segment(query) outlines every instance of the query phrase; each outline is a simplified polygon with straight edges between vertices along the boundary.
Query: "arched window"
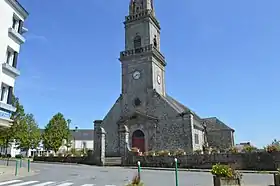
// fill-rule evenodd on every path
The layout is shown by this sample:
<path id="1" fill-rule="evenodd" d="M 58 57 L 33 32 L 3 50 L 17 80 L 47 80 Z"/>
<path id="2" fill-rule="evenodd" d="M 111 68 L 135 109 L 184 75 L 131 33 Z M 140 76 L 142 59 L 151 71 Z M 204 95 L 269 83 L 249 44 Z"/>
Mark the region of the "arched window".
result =
<path id="1" fill-rule="evenodd" d="M 153 40 L 153 44 L 157 49 L 157 42 L 156 35 Z"/>
<path id="2" fill-rule="evenodd" d="M 135 50 L 136 48 L 140 48 L 141 46 L 141 38 L 138 34 L 134 39 L 134 46 Z"/>

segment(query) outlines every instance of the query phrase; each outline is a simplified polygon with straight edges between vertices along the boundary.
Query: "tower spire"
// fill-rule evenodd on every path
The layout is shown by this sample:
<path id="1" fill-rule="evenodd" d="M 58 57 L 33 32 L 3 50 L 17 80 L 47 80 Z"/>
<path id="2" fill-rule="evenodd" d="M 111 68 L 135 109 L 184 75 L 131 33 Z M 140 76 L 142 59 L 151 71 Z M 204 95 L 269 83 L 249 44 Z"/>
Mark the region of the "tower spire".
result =
<path id="1" fill-rule="evenodd" d="M 129 14 L 132 15 L 139 13 L 146 10 L 152 10 L 152 11 L 154 10 L 153 1 L 154 0 L 130 0 L 129 10 Z"/>

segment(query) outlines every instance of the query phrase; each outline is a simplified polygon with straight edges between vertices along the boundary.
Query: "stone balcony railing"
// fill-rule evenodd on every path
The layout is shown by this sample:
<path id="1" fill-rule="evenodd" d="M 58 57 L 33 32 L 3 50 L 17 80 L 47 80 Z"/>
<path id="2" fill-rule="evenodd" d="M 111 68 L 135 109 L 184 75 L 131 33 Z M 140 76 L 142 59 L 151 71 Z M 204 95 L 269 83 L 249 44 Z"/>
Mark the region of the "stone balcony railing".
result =
<path id="1" fill-rule="evenodd" d="M 136 14 L 127 16 L 125 18 L 125 23 L 128 23 L 133 21 L 142 19 L 146 17 L 150 17 L 155 23 L 160 29 L 160 27 L 159 22 L 157 20 L 154 15 L 154 14 L 153 10 L 144 10 L 146 11 L 142 11 Z"/>
<path id="2" fill-rule="evenodd" d="M 133 15 L 126 16 L 125 19 L 127 22 L 133 21 L 144 17 L 148 16 L 152 14 L 152 10 L 146 10 L 144 11 L 143 11 Z"/>
<path id="3" fill-rule="evenodd" d="M 153 44 L 148 44 L 150 45 L 146 45 L 146 46 L 134 49 L 123 51 L 120 53 L 120 60 L 124 60 L 126 58 L 133 57 L 131 56 L 139 55 L 147 53 L 151 53 L 162 61 L 163 65 L 166 65 L 165 60 L 165 58 L 161 53 Z"/>

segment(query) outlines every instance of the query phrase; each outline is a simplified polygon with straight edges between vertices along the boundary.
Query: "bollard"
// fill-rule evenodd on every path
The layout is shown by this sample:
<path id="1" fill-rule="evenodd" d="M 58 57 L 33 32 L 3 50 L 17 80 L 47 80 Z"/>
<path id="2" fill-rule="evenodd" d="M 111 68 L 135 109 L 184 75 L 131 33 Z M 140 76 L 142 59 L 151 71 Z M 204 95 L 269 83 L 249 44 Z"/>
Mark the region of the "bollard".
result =
<path id="1" fill-rule="evenodd" d="M 18 160 L 16 160 L 15 175 L 16 177 L 18 173 Z"/>
<path id="2" fill-rule="evenodd" d="M 22 157 L 20 160 L 20 169 L 22 166 Z"/>
<path id="3" fill-rule="evenodd" d="M 30 172 L 30 159 L 28 159 L 28 172 Z"/>
<path id="4" fill-rule="evenodd" d="M 178 186 L 178 169 L 177 160 L 178 162 L 177 158 L 174 159 L 175 163 L 175 180 L 176 186 Z"/>
<path id="5" fill-rule="evenodd" d="M 141 169 L 140 165 L 140 161 L 137 162 L 138 168 L 138 177 L 140 177 L 140 173 Z"/>

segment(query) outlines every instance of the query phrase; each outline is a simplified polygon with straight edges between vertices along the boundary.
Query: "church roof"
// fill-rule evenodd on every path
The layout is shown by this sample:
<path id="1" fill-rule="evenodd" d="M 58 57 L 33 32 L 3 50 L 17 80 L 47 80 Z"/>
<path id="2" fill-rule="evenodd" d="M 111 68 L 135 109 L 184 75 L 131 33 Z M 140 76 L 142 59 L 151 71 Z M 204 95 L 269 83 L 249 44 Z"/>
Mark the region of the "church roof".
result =
<path id="1" fill-rule="evenodd" d="M 210 131 L 213 130 L 230 130 L 234 131 L 235 130 L 231 128 L 220 120 L 218 118 L 214 117 L 210 117 L 208 118 L 202 118 L 204 119 L 202 120 L 206 122 L 206 126 Z"/>
<path id="2" fill-rule="evenodd" d="M 191 113 L 199 120 L 201 120 L 201 118 L 195 113 L 190 109 L 178 101 L 172 97 L 168 95 L 166 95 L 167 101 L 173 105 L 180 113 L 186 112 L 190 112 Z"/>
<path id="3" fill-rule="evenodd" d="M 231 128 L 224 123 L 222 121 L 215 117 L 203 118 L 200 117 L 190 109 L 175 99 L 168 95 L 166 95 L 166 98 L 169 103 L 179 112 L 181 113 L 186 112 L 188 113 L 189 112 L 193 114 L 195 118 L 201 122 L 201 126 L 198 127 L 202 127 L 202 122 L 206 122 L 206 125 L 209 130 L 230 130 L 234 131 L 235 130 Z"/>

